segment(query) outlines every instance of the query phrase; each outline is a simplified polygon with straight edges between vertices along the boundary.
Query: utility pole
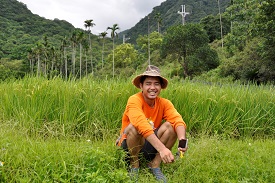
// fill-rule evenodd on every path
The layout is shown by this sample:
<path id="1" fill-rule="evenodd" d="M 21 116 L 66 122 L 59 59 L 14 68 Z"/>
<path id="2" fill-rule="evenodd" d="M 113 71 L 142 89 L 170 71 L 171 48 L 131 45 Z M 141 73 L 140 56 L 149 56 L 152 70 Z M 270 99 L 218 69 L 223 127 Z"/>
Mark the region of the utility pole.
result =
<path id="1" fill-rule="evenodd" d="M 181 5 L 182 9 L 180 13 L 180 11 L 176 12 L 182 16 L 182 20 L 183 26 L 185 23 L 185 18 L 187 14 L 188 16 L 189 12 L 186 12 L 185 9 L 185 5 Z"/>
<path id="2" fill-rule="evenodd" d="M 127 38 L 126 39 L 125 34 L 123 34 L 123 43 L 124 45 L 126 41 L 130 39 L 131 38 Z"/>
<path id="3" fill-rule="evenodd" d="M 150 62 L 150 39 L 149 34 L 150 36 L 150 26 L 149 21 L 150 19 L 148 14 L 148 64 L 151 65 Z"/>

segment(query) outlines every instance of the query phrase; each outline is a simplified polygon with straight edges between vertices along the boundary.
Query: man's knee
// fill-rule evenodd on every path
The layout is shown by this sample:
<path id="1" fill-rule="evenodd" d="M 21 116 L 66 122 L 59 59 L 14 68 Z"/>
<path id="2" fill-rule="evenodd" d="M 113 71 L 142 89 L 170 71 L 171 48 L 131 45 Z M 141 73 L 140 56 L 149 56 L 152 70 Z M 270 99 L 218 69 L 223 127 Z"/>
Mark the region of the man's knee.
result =
<path id="1" fill-rule="evenodd" d="M 136 128 L 130 123 L 125 129 L 125 133 L 127 136 L 128 137 L 141 138 L 141 136 L 138 132 Z"/>
<path id="2" fill-rule="evenodd" d="M 162 129 L 162 127 L 167 131 L 172 132 L 170 133 L 175 133 L 173 126 L 170 124 L 172 123 L 166 122 L 162 124 L 161 127 Z"/>

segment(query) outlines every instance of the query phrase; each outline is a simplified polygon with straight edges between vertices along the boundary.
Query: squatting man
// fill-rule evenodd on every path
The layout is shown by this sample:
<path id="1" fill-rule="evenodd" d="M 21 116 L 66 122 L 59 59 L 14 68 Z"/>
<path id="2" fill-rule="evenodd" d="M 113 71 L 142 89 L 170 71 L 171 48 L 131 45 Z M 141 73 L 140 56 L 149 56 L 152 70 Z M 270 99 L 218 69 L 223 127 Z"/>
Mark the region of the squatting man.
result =
<path id="1" fill-rule="evenodd" d="M 129 97 L 122 119 L 122 126 L 120 132 L 120 137 L 117 139 L 116 144 L 125 150 L 129 156 L 129 174 L 132 179 L 137 181 L 139 172 L 140 162 L 139 155 L 142 155 L 148 162 L 148 167 L 158 181 L 167 182 L 166 178 L 163 174 L 160 168 L 161 162 L 166 163 L 173 163 L 175 158 L 171 151 L 172 148 L 177 140 L 186 139 L 186 124 L 183 120 L 181 115 L 177 111 L 172 103 L 168 100 L 159 96 L 161 90 L 167 88 L 168 84 L 168 80 L 161 75 L 158 67 L 151 65 L 149 65 L 143 73 L 135 77 L 132 82 L 137 88 L 141 89 L 141 91 Z M 177 149 L 183 153 L 187 150 L 187 146 L 183 148 L 180 147 Z"/>

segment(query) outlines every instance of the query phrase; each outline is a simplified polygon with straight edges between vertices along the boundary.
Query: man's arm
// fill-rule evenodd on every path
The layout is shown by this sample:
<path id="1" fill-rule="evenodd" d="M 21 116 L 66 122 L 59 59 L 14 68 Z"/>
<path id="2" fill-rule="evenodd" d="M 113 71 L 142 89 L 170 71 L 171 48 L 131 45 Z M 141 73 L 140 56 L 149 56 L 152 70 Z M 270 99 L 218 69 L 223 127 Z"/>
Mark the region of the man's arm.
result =
<path id="1" fill-rule="evenodd" d="M 177 136 L 179 140 L 184 139 L 186 139 L 186 130 L 184 126 L 177 126 L 176 129 Z"/>
<path id="2" fill-rule="evenodd" d="M 178 140 L 185 139 L 186 139 L 186 130 L 184 126 L 179 126 L 176 128 L 176 132 L 177 134 Z M 184 148 L 179 148 L 180 151 L 185 152 L 187 150 L 187 146 Z"/>

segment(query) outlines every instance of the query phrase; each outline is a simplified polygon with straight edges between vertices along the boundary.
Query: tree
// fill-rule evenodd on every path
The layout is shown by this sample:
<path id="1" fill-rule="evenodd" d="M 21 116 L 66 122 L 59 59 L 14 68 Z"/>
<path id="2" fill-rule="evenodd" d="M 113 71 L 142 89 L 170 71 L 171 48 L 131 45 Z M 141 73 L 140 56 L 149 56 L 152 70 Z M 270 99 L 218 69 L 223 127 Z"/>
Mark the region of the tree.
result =
<path id="1" fill-rule="evenodd" d="M 160 49 L 160 47 L 162 43 L 163 38 L 162 34 L 159 33 L 155 31 L 149 34 L 151 35 L 149 35 L 150 41 L 150 52 L 152 52 L 156 50 Z M 140 48 L 142 50 L 145 52 L 148 50 L 148 35 L 143 35 L 145 36 L 139 35 L 138 39 L 136 40 L 137 44 Z"/>
<path id="2" fill-rule="evenodd" d="M 77 34 L 77 41 L 79 44 L 79 56 L 80 54 L 79 59 L 80 59 L 79 62 L 80 60 L 79 65 L 80 63 L 79 73 L 80 79 L 82 76 L 82 43 L 84 39 L 84 33 L 81 31 L 80 30 Z"/>
<path id="3" fill-rule="evenodd" d="M 115 61 L 116 59 L 115 66 L 117 69 L 116 68 L 116 73 L 118 73 L 122 76 L 128 77 L 132 75 L 135 71 L 136 65 L 138 61 L 138 53 L 136 49 L 135 51 L 134 45 L 133 45 L 129 43 L 125 43 L 125 44 L 118 45 L 115 49 Z M 107 60 L 112 60 L 112 54 L 109 54 Z"/>
<path id="4" fill-rule="evenodd" d="M 87 54 L 89 50 L 89 44 L 84 38 L 83 43 L 84 50 L 85 60 L 85 75 L 87 78 L 88 74 L 88 61 Z"/>
<path id="5" fill-rule="evenodd" d="M 89 20 L 84 21 L 85 25 L 84 23 L 85 28 L 88 28 L 89 41 L 89 45 L 91 57 L 91 62 L 92 74 L 93 72 L 93 63 L 92 50 L 91 35 L 91 29 L 94 25 L 95 27 L 95 22 L 94 24 L 92 19 L 91 19 Z"/>
<path id="6" fill-rule="evenodd" d="M 152 53 L 152 55 L 150 55 L 150 59 L 155 62 L 153 63 L 156 64 L 157 60 L 159 61 L 160 54 L 159 53 L 162 43 L 163 39 L 163 35 L 155 31 L 149 34 L 150 41 L 150 53 Z M 136 41 L 139 48 L 140 49 L 143 51 L 144 55 L 144 57 L 148 57 L 148 35 L 143 35 L 145 36 L 140 35 L 139 36 Z"/>
<path id="7" fill-rule="evenodd" d="M 113 79 L 114 77 L 114 57 L 115 59 L 114 55 L 115 44 L 114 40 L 115 42 L 115 37 L 119 36 L 118 35 L 116 31 L 117 30 L 119 30 L 118 24 L 114 24 L 113 27 L 107 27 L 107 31 L 108 30 L 110 29 L 111 31 L 111 36 L 113 43 Z"/>
<path id="8" fill-rule="evenodd" d="M 160 27 L 162 24 L 162 18 L 160 13 L 159 12 L 155 14 L 154 18 L 156 19 L 157 23 L 157 28 L 159 34 L 160 32 Z"/>
<path id="9" fill-rule="evenodd" d="M 168 29 L 166 34 L 163 39 L 162 50 L 162 56 L 164 57 L 170 54 L 176 55 L 179 62 L 182 66 L 184 76 L 187 77 L 192 76 L 192 70 L 188 70 L 191 68 L 197 63 L 193 61 L 195 60 L 200 61 L 200 63 L 205 64 L 204 60 L 206 60 L 206 58 L 201 58 L 195 55 L 198 54 L 198 50 L 202 50 L 201 48 L 205 48 L 203 50 L 204 53 L 207 52 L 205 49 L 209 50 L 211 56 L 213 56 L 210 51 L 210 48 L 208 44 L 209 40 L 206 33 L 199 24 L 186 24 L 185 26 L 181 25 L 173 26 Z M 207 58 L 208 59 L 208 62 L 216 62 L 216 58 L 212 59 Z M 189 59 L 192 57 L 197 59 Z"/>
<path id="10" fill-rule="evenodd" d="M 249 1 L 237 0 L 233 0 L 231 5 L 227 10 L 231 15 L 233 27 L 231 33 L 225 36 L 225 42 L 226 50 L 229 56 L 228 60 L 224 62 L 221 68 L 226 75 L 233 75 L 235 79 L 240 79 L 244 81 L 254 81 L 258 83 L 274 82 L 275 78 L 275 62 L 274 64 L 275 56 L 274 52 L 275 46 L 275 29 L 274 16 L 275 2 L 271 0 L 262 1 L 258 0 Z"/>
<path id="11" fill-rule="evenodd" d="M 209 15 L 201 19 L 200 23 L 206 31 L 208 35 L 210 43 L 211 43 L 216 40 L 221 39 L 220 29 L 219 20 L 220 19 L 219 16 Z M 230 31 L 230 22 L 229 18 L 230 18 L 227 14 L 223 14 L 223 36 L 229 33 Z"/>
<path id="12" fill-rule="evenodd" d="M 23 77 L 24 76 L 23 67 L 24 69 L 23 61 L 21 60 L 11 60 L 7 58 L 1 58 L 0 61 L 0 80 L 4 80 L 9 78 L 13 78 L 18 79 Z"/>
<path id="13" fill-rule="evenodd" d="M 245 48 L 247 41 L 251 40 L 253 38 L 252 34 L 254 30 L 258 31 L 255 28 L 254 21 L 259 11 L 259 5 L 258 0 L 249 1 L 237 0 L 233 0 L 235 1 L 230 4 L 232 5 L 227 8 L 226 12 L 231 15 L 232 27 L 233 27 L 229 35 L 224 38 L 226 45 L 227 50 L 231 53 L 234 54 L 234 52 L 239 51 L 243 51 Z"/>
<path id="14" fill-rule="evenodd" d="M 132 65 L 135 60 L 136 60 L 138 56 L 138 52 L 135 49 L 133 45 L 129 43 L 125 43 L 120 45 L 115 48 L 115 59 L 116 61 L 115 66 L 120 68 L 124 68 Z M 109 60 L 112 58 L 108 57 L 108 61 Z"/>
<path id="15" fill-rule="evenodd" d="M 36 59 L 37 61 L 37 76 L 40 76 L 41 74 L 41 59 L 40 59 L 43 52 L 43 47 L 42 43 L 38 42 L 37 42 L 34 48 L 32 48 L 32 53 Z"/>
<path id="16" fill-rule="evenodd" d="M 73 65 L 72 72 L 73 76 L 75 76 L 75 67 L 76 57 L 76 53 L 77 37 L 77 31 L 74 31 L 71 36 L 70 40 L 72 45 L 72 67 Z"/>
<path id="17" fill-rule="evenodd" d="M 55 47 L 54 46 L 50 46 L 49 51 L 49 59 L 51 60 L 51 64 L 50 71 L 51 77 L 53 75 L 55 70 L 55 66 L 57 65 L 56 60 L 56 53 L 57 51 Z"/>
<path id="18" fill-rule="evenodd" d="M 30 68 L 31 76 L 33 76 L 34 70 L 34 64 L 35 58 L 33 52 L 32 54 L 32 50 L 29 50 L 28 53 L 27 57 L 29 61 Z"/>
<path id="19" fill-rule="evenodd" d="M 43 45 L 42 49 L 44 58 L 44 66 L 43 64 L 44 68 L 44 76 L 47 76 L 48 71 L 48 67 L 49 53 L 50 45 L 48 39 L 48 38 L 45 34 L 43 37 L 42 45 Z"/>
<path id="20" fill-rule="evenodd" d="M 263 60 L 263 64 L 267 69 L 262 73 L 263 77 L 265 74 L 265 81 L 275 81 L 275 29 L 275 16 L 274 12 L 275 6 L 275 1 L 273 0 L 265 0 L 267 1 L 262 2 L 260 6 L 259 7 L 259 14 L 256 19 L 256 23 L 257 29 L 256 33 L 258 33 L 260 37 L 264 38 L 264 40 L 261 52 L 261 56 Z"/>
<path id="21" fill-rule="evenodd" d="M 63 63 L 64 60 L 64 64 L 65 69 L 64 67 L 65 73 L 65 80 L 67 80 L 68 74 L 68 70 L 67 55 L 67 49 L 66 51 L 68 44 L 67 39 L 65 36 L 61 41 L 60 51 L 62 55 L 61 59 L 62 58 L 63 58 L 61 62 L 61 64 L 62 62 Z M 60 66 L 60 74 L 62 74 L 62 69 L 63 65 L 63 64 L 60 65 L 62 66 L 61 68 Z"/>
<path id="22" fill-rule="evenodd" d="M 104 50 L 105 38 L 108 33 L 105 31 L 100 33 L 100 37 L 102 37 L 102 68 L 103 70 L 104 60 Z"/>
<path id="23" fill-rule="evenodd" d="M 217 0 L 219 12 L 220 28 L 220 33 L 222 44 L 222 49 L 223 47 L 223 27 L 222 24 L 223 26 L 222 21 L 222 17 L 220 9 L 220 0 Z"/>

